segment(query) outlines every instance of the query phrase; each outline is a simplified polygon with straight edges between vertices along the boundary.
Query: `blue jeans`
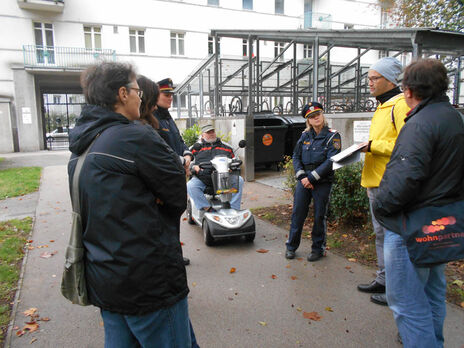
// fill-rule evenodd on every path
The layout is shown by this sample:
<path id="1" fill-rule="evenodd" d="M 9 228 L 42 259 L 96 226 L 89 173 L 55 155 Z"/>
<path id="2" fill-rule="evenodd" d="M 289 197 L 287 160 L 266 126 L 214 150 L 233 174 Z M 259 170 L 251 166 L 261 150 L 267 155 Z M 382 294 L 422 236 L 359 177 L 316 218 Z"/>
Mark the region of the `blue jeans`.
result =
<path id="1" fill-rule="evenodd" d="M 187 298 L 184 298 L 173 306 L 140 316 L 134 315 L 124 315 L 104 310 L 100 310 L 104 322 L 105 338 L 105 348 L 136 348 L 140 347 L 181 348 L 199 347 L 192 344 L 192 339 L 195 340 L 193 330 L 189 320 Z"/>
<path id="2" fill-rule="evenodd" d="M 429 267 L 417 267 L 410 260 L 404 240 L 399 234 L 386 230 L 384 246 L 386 277 L 386 295 L 389 306 L 392 311 L 405 348 L 412 347 L 429 348 L 444 347 L 443 326 L 446 313 L 445 297 L 446 293 L 445 264 Z"/>
<path id="3" fill-rule="evenodd" d="M 300 244 L 302 231 L 304 222 L 307 216 L 311 199 L 314 199 L 314 222 L 311 235 L 312 241 L 312 252 L 324 252 L 326 244 L 326 219 L 332 183 L 328 182 L 315 185 L 313 190 L 304 188 L 304 187 L 298 179 L 294 197 L 291 224 L 288 240 L 286 243 L 287 250 L 296 251 Z"/>
<path id="4" fill-rule="evenodd" d="M 196 208 L 198 209 L 209 208 L 210 204 L 206 198 L 204 194 L 204 189 L 205 191 L 206 185 L 200 180 L 195 176 L 190 180 L 188 181 L 187 186 L 187 190 L 188 194 L 192 199 Z M 242 195 L 243 187 L 244 182 L 242 177 L 239 176 L 239 189 L 237 193 L 233 194 L 230 204 L 232 209 L 240 210 L 241 199 Z"/>

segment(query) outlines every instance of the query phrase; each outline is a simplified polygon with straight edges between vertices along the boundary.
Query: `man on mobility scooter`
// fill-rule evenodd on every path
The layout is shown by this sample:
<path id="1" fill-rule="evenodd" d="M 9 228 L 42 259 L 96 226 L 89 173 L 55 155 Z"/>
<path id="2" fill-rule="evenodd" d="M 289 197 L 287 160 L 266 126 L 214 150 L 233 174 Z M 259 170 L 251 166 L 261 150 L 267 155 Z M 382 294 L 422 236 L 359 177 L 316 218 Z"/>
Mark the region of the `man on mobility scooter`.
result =
<path id="1" fill-rule="evenodd" d="M 214 127 L 210 124 L 203 126 L 200 142 L 195 144 L 191 149 L 194 156 L 194 161 L 191 165 L 191 172 L 193 176 L 187 184 L 187 189 L 189 196 L 187 212 L 189 223 L 202 226 L 206 245 L 211 245 L 216 238 L 245 235 L 247 240 L 252 241 L 255 235 L 255 226 L 253 217 L 249 210 L 240 210 L 241 199 L 244 181 L 239 175 L 239 169 L 242 162 L 236 159 L 232 148 L 217 138 Z M 241 147 L 245 146 L 242 140 Z"/>

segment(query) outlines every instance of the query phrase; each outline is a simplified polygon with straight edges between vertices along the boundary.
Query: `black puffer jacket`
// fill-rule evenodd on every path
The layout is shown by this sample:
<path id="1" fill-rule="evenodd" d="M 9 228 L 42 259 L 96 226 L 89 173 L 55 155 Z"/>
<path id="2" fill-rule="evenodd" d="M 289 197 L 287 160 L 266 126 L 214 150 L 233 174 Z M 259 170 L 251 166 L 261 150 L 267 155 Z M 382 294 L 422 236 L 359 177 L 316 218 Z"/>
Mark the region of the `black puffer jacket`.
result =
<path id="1" fill-rule="evenodd" d="M 375 202 L 373 206 L 375 216 L 381 221 L 402 211 L 408 211 L 427 206 L 441 206 L 464 198 L 464 124 L 459 113 L 452 106 L 445 95 L 435 99 L 426 99 L 410 112 L 398 137 L 391 157 L 379 187 Z"/>
<path id="2" fill-rule="evenodd" d="M 121 115 L 97 106 L 85 106 L 75 127 L 70 133 L 70 149 L 73 153 L 68 166 L 69 182 L 71 186 L 77 158 L 86 149 L 97 134 L 101 133 L 91 148 L 83 165 L 79 182 L 81 216 L 83 221 L 87 287 L 91 303 L 103 309 L 123 314 L 139 315 L 172 305 L 186 297 L 188 290 L 177 226 L 179 218 L 186 206 L 186 196 L 185 173 L 178 157 L 151 127 L 133 123 Z M 157 204 L 157 199 L 161 200 L 163 204 Z"/>

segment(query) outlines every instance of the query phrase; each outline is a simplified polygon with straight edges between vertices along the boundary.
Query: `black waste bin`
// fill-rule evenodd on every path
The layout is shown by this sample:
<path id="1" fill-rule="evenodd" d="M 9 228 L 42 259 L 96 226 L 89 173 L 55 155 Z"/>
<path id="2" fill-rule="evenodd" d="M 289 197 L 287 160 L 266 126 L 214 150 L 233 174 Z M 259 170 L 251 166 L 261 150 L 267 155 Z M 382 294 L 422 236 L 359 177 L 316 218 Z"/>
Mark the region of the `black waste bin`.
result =
<path id="1" fill-rule="evenodd" d="M 302 133 L 306 127 L 305 119 L 303 117 L 294 115 L 283 116 L 288 126 L 288 130 L 286 136 L 285 145 L 285 149 L 284 151 L 286 156 L 292 156 L 294 148 Z"/>
<path id="2" fill-rule="evenodd" d="M 281 116 L 275 115 L 271 113 L 267 114 L 263 114 L 254 114 L 254 147 L 255 165 L 260 164 L 271 165 L 271 164 L 280 162 L 283 160 L 285 153 L 285 140 L 288 128 L 288 122 Z"/>

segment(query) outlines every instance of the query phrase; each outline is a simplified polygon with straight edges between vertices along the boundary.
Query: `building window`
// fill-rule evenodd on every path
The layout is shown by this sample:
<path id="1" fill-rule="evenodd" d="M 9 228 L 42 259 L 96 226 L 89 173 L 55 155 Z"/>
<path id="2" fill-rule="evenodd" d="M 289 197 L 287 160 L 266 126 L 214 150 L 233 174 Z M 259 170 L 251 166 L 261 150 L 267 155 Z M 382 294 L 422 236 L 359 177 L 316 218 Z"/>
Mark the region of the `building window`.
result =
<path id="1" fill-rule="evenodd" d="M 185 94 L 181 94 L 180 97 L 180 107 L 182 108 L 186 108 L 186 96 Z M 173 108 L 177 108 L 178 104 L 178 96 L 176 95 L 174 95 L 173 100 Z"/>
<path id="2" fill-rule="evenodd" d="M 275 0 L 275 14 L 284 14 L 284 0 Z"/>
<path id="3" fill-rule="evenodd" d="M 145 53 L 145 41 L 144 36 L 145 32 L 144 30 L 134 29 L 129 29 L 130 45 L 130 52 L 135 53 Z"/>
<path id="4" fill-rule="evenodd" d="M 118 26 L 113 26 L 113 32 L 114 34 L 118 34 Z"/>
<path id="5" fill-rule="evenodd" d="M 53 104 L 60 104 L 61 100 L 61 96 L 59 95 L 53 95 Z"/>
<path id="6" fill-rule="evenodd" d="M 242 53 L 244 57 L 247 56 L 248 56 L 248 40 L 244 39 L 242 42 Z M 253 41 L 252 48 L 252 50 L 251 54 L 253 58 L 254 56 L 255 45 Z"/>
<path id="7" fill-rule="evenodd" d="M 312 45 L 306 44 L 304 44 L 303 47 L 303 58 L 312 58 Z"/>
<path id="8" fill-rule="evenodd" d="M 354 29 L 354 25 L 352 24 L 344 24 L 344 30 Z"/>
<path id="9" fill-rule="evenodd" d="M 207 1 L 208 5 L 220 6 L 219 5 L 219 0 L 209 0 Z"/>
<path id="10" fill-rule="evenodd" d="M 312 26 L 312 10 L 313 0 L 304 0 L 304 28 L 311 28 Z"/>
<path id="11" fill-rule="evenodd" d="M 213 54 L 214 52 L 214 38 L 212 36 L 208 36 L 208 54 Z M 219 55 L 220 53 L 220 38 L 218 38 L 218 44 L 219 42 L 218 50 Z"/>
<path id="12" fill-rule="evenodd" d="M 284 48 L 284 43 L 276 42 L 274 44 L 274 57 L 276 57 L 283 52 Z M 279 59 L 279 61 L 283 61 L 283 54 Z"/>
<path id="13" fill-rule="evenodd" d="M 170 36 L 171 46 L 171 55 L 183 55 L 185 54 L 184 49 L 184 38 L 185 34 L 181 33 L 171 32 Z"/>
<path id="14" fill-rule="evenodd" d="M 89 50 L 99 50 L 102 48 L 101 41 L 101 27 L 85 26 L 84 25 L 84 30 L 85 48 Z"/>
<path id="15" fill-rule="evenodd" d="M 55 64 L 54 46 L 54 42 L 53 25 L 49 23 L 34 22 L 34 29 L 35 43 L 37 47 L 36 49 L 37 63 Z"/>
<path id="16" fill-rule="evenodd" d="M 242 0 L 242 8 L 245 9 L 249 10 L 253 10 L 253 0 Z"/>

